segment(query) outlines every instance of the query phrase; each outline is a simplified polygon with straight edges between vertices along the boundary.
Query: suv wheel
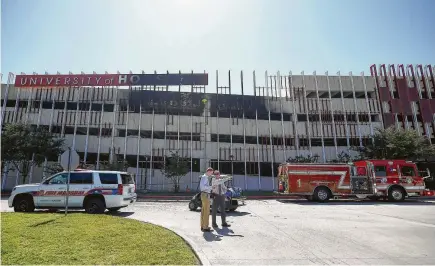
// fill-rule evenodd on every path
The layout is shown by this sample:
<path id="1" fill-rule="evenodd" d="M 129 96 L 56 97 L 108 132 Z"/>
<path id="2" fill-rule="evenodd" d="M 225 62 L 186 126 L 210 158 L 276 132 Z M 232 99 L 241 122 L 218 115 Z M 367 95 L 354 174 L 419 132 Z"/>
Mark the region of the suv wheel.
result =
<path id="1" fill-rule="evenodd" d="M 35 209 L 33 198 L 29 195 L 21 195 L 16 198 L 14 202 L 14 211 L 17 212 L 33 212 Z"/>
<path id="2" fill-rule="evenodd" d="M 104 203 L 103 200 L 96 198 L 91 198 L 86 202 L 85 211 L 90 214 L 100 214 L 104 213 L 105 209 Z"/>

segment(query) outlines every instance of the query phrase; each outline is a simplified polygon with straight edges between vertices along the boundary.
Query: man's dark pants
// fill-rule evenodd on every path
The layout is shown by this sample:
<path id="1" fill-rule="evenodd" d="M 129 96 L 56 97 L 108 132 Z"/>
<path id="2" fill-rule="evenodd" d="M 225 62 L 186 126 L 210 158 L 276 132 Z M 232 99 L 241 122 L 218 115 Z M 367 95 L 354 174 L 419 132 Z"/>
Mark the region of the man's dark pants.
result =
<path id="1" fill-rule="evenodd" d="M 220 208 L 220 212 L 222 224 L 226 224 L 226 220 L 225 203 L 225 195 L 217 195 L 215 194 L 213 199 L 212 210 L 212 225 L 218 224 L 216 222 L 216 218 L 218 206 Z"/>

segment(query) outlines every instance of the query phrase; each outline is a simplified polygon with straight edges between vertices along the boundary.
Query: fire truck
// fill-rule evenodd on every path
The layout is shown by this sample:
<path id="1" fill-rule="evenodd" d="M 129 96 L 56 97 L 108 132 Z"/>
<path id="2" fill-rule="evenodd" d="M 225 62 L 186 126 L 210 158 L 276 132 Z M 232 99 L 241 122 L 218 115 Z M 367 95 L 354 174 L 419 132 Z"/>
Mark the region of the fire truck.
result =
<path id="1" fill-rule="evenodd" d="M 430 177 L 429 169 L 423 174 L 419 172 L 415 163 L 404 160 L 363 160 L 350 163 L 330 164 L 308 163 L 286 163 L 280 164 L 278 168 L 279 188 L 277 193 L 304 197 L 311 201 L 325 202 L 332 198 L 335 199 L 343 197 L 365 198 L 374 199 L 387 199 L 391 201 L 402 201 L 408 197 L 433 196 L 435 192 L 425 188 L 425 179 Z"/>

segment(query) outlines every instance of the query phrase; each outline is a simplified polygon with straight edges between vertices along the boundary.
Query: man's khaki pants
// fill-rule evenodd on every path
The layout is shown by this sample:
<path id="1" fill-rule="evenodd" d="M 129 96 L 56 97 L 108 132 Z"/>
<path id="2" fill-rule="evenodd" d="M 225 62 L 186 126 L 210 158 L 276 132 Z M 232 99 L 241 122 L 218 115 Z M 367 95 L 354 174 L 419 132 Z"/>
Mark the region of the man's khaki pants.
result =
<path id="1" fill-rule="evenodd" d="M 201 229 L 208 229 L 209 227 L 210 206 L 210 203 L 209 194 L 202 192 L 201 195 L 202 206 L 201 211 Z"/>

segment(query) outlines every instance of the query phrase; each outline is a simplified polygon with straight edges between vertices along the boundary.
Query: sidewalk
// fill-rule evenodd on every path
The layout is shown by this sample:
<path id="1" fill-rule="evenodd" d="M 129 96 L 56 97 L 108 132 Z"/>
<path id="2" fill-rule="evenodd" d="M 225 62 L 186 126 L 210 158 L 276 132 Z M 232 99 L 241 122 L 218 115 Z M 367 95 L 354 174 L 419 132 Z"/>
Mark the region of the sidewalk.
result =
<path id="1" fill-rule="evenodd" d="M 137 192 L 138 201 L 189 201 L 197 192 L 181 192 L 177 193 L 171 192 Z M 301 198 L 296 196 L 282 195 L 275 194 L 270 191 L 247 191 L 243 192 L 243 196 L 245 196 L 247 200 L 256 200 L 277 199 L 294 199 Z M 1 198 L 5 199 L 10 196 L 10 191 L 1 191 Z M 418 199 L 426 200 L 427 199 L 435 199 L 435 197 L 419 197 Z"/>

